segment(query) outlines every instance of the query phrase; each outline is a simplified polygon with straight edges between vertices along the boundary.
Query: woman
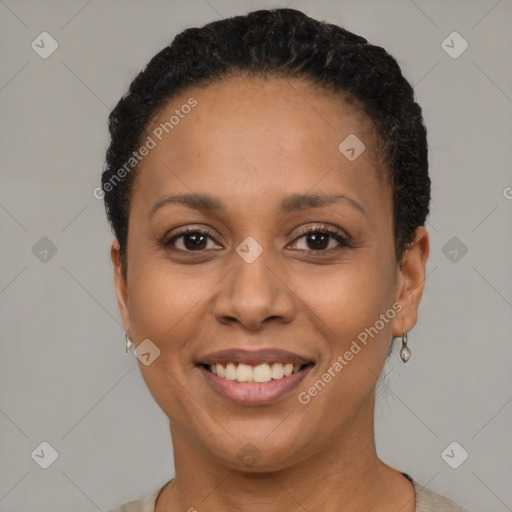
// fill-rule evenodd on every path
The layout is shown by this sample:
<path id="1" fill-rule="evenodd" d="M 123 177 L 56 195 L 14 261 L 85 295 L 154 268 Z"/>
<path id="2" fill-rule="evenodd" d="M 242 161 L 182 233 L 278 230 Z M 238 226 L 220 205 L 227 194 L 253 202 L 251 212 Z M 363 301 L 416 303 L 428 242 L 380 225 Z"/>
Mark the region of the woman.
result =
<path id="1" fill-rule="evenodd" d="M 430 245 L 424 225 L 430 201 L 426 134 L 421 109 L 394 59 L 384 50 L 339 27 L 314 20 L 293 9 L 254 12 L 184 31 L 137 76 L 110 116 L 111 141 L 102 180 L 107 214 L 116 238 L 111 249 L 118 302 L 125 330 L 128 351 L 134 343 L 141 371 L 150 392 L 170 421 L 176 477 L 148 498 L 120 506 L 116 511 L 296 511 L 463 511 L 451 501 L 421 487 L 411 477 L 382 462 L 376 454 L 373 426 L 376 384 L 395 337 L 402 338 L 400 356 L 405 363 L 411 355 L 406 336 L 416 323 Z"/>

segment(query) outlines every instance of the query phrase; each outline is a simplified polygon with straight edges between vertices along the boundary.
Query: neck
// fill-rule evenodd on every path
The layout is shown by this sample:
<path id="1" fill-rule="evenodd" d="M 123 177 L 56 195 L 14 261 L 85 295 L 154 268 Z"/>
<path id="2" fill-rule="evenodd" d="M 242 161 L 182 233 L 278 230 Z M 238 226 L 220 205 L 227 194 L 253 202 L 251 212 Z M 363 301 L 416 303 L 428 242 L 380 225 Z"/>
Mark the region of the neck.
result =
<path id="1" fill-rule="evenodd" d="M 398 472 L 384 463 L 377 457 L 374 438 L 372 402 L 371 410 L 363 411 L 347 432 L 338 436 L 321 452 L 316 451 L 312 456 L 302 458 L 300 462 L 279 470 L 263 472 L 240 471 L 219 462 L 182 434 L 180 430 L 171 424 L 171 433 L 173 441 L 176 476 L 162 493 L 156 507 L 156 512 L 169 512 L 177 510 L 195 510 L 251 512 L 281 512 L 285 510 L 321 510 L 325 512 L 339 512 L 342 503 L 344 512 L 367 510 L 387 512 L 398 508 L 404 512 L 414 512 L 414 491 L 410 483 Z"/>

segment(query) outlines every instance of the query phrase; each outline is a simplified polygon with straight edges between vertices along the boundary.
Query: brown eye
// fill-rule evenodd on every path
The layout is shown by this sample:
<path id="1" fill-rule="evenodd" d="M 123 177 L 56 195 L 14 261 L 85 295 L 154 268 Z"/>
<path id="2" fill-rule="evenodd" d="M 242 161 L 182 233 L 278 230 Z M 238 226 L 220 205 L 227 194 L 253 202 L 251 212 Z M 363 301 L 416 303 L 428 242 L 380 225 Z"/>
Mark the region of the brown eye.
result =
<path id="1" fill-rule="evenodd" d="M 200 233 L 190 233 L 182 236 L 183 240 L 183 245 L 189 250 L 201 249 L 205 249 L 207 244 L 207 237 Z"/>
<path id="2" fill-rule="evenodd" d="M 322 250 L 327 248 L 329 244 L 329 239 L 330 235 L 324 233 L 316 232 L 318 233 L 313 233 L 306 235 L 306 243 L 308 244 L 310 249 L 315 250 Z"/>
<path id="3" fill-rule="evenodd" d="M 196 228 L 197 229 L 187 229 L 178 234 L 171 237 L 164 243 L 165 247 L 172 249 L 180 250 L 186 252 L 199 252 L 204 250 L 211 249 L 218 246 L 209 232 L 200 230 Z M 212 247 L 207 245 L 209 241 L 215 242 Z"/>
<path id="4" fill-rule="evenodd" d="M 347 238 L 336 231 L 330 229 L 315 227 L 307 229 L 302 232 L 302 233 L 293 243 L 296 249 L 301 250 L 315 252 L 329 252 L 333 250 L 341 249 L 349 246 Z"/>

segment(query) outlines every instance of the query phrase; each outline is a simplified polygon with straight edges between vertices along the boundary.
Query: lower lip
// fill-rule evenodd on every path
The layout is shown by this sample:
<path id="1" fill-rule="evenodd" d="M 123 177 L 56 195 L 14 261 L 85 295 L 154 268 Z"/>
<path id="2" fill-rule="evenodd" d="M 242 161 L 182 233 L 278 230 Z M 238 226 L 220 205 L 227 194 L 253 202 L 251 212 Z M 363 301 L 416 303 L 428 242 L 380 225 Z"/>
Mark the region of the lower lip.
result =
<path id="1" fill-rule="evenodd" d="M 205 378 L 208 384 L 218 393 L 236 403 L 244 405 L 261 405 L 275 402 L 289 394 L 297 387 L 313 367 L 313 364 L 296 373 L 288 376 L 265 383 L 258 384 L 250 383 L 240 383 L 237 381 L 232 381 L 219 377 L 212 373 L 202 366 L 197 366 Z"/>

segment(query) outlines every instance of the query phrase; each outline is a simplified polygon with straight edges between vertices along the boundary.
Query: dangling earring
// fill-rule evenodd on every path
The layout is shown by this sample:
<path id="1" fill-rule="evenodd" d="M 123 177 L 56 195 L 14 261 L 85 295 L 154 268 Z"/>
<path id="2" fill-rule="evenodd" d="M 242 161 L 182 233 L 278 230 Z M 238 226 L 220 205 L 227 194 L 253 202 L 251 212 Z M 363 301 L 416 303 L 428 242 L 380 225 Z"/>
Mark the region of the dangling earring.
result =
<path id="1" fill-rule="evenodd" d="M 130 350 L 133 344 L 133 342 L 129 336 L 128 335 L 126 331 L 125 333 L 126 348 L 126 352 L 127 354 Z"/>
<path id="2" fill-rule="evenodd" d="M 407 345 L 408 337 L 407 331 L 406 333 L 405 330 L 402 336 L 402 347 L 400 351 L 400 356 L 403 362 L 405 363 L 410 359 L 411 355 L 411 350 L 410 350 Z"/>

